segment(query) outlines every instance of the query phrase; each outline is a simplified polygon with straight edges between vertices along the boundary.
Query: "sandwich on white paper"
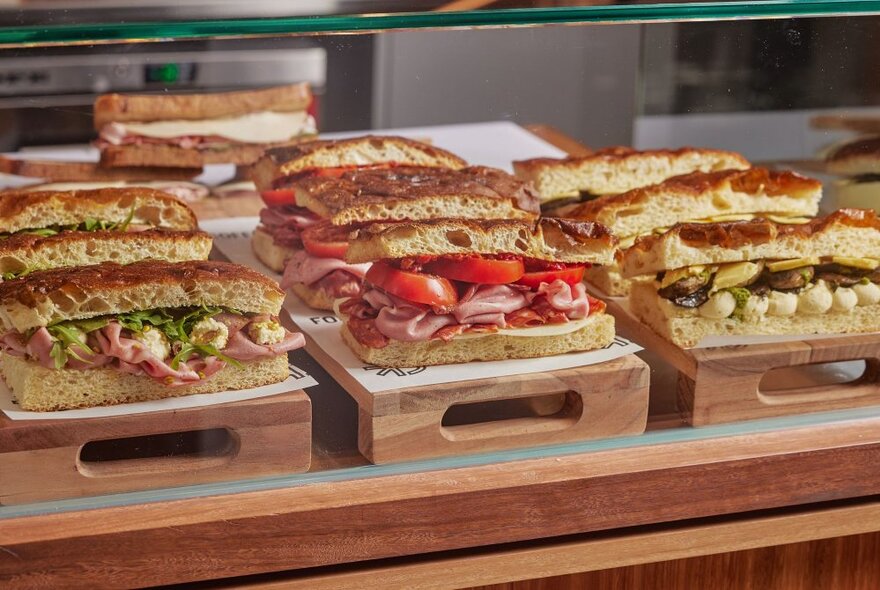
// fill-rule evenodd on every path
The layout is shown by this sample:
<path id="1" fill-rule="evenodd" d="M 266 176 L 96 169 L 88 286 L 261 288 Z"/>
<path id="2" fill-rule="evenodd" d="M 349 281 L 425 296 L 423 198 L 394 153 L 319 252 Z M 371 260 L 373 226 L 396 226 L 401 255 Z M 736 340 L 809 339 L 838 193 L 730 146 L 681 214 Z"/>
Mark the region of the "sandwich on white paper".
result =
<path id="1" fill-rule="evenodd" d="M 61 267 L 89 265 L 109 261 L 126 264 L 146 259 L 177 261 L 206 259 L 213 245 L 210 235 L 199 231 L 194 213 L 184 204 L 165 193 L 148 189 L 104 189 L 95 191 L 0 193 L 0 277 L 7 280 L 41 270 Z"/>
<path id="2" fill-rule="evenodd" d="M 0 372 L 23 410 L 48 411 L 116 404 L 255 387 L 283 381 L 289 374 L 286 352 L 304 345 L 303 334 L 288 332 L 277 320 L 284 294 L 272 280 L 248 268 L 224 262 L 200 261 L 176 263 L 145 261 L 125 266 L 109 263 L 99 265 L 42 272 L 0 284 Z"/>
<path id="3" fill-rule="evenodd" d="M 664 182 L 616 195 L 603 196 L 579 205 L 568 213 L 569 217 L 594 221 L 604 224 L 619 238 L 622 250 L 630 247 L 639 236 L 664 232 L 677 223 L 704 223 L 745 220 L 762 217 L 778 223 L 805 223 L 818 213 L 823 186 L 819 181 L 786 171 L 773 171 L 762 168 L 752 168 L 745 170 L 728 170 L 707 173 L 697 172 L 668 179 Z M 631 282 L 621 276 L 617 264 L 589 269 L 586 280 L 609 296 L 627 296 Z"/>
<path id="4" fill-rule="evenodd" d="M 766 219 L 710 224 L 678 224 L 665 234 L 639 238 L 633 247 L 623 253 L 621 266 L 625 277 L 646 276 L 647 280 L 634 282 L 629 301 L 632 312 L 661 336 L 683 347 L 693 347 L 708 335 L 830 334 L 880 331 L 880 220 L 872 210 L 845 209 L 800 225 L 774 223 Z"/>
<path id="5" fill-rule="evenodd" d="M 534 219 L 539 209 L 537 197 L 528 185 L 500 170 L 483 167 L 464 167 L 464 162 L 452 154 L 425 144 L 397 137 L 368 137 L 334 142 L 312 142 L 268 152 L 254 168 L 258 187 L 274 187 L 261 193 L 268 206 L 261 214 L 261 225 L 254 234 L 253 245 L 257 256 L 269 267 L 284 274 L 281 286 L 291 289 L 311 307 L 331 310 L 334 299 L 358 294 L 367 265 L 347 263 L 344 259 L 350 227 L 377 221 L 415 220 L 448 217 L 483 219 Z M 297 157 L 278 164 L 293 153 Z M 327 168 L 310 168 L 323 163 Z"/>
<path id="6" fill-rule="evenodd" d="M 659 183 L 668 178 L 694 172 L 711 172 L 732 169 L 744 169 L 749 167 L 748 161 L 737 153 L 719 150 L 700 148 L 663 149 L 638 151 L 627 147 L 613 147 L 600 150 L 588 155 L 561 159 L 541 158 L 513 162 L 515 174 L 526 181 L 532 182 L 545 203 L 567 199 L 579 200 L 583 196 L 594 196 L 623 193 L 641 187 Z"/>
<path id="7" fill-rule="evenodd" d="M 439 220 L 372 224 L 353 232 L 347 259 L 355 263 L 372 262 L 361 294 L 338 302 L 336 309 L 343 319 L 342 338 L 363 361 L 381 366 L 402 367 L 537 357 L 603 348 L 614 339 L 614 318 L 604 313 L 605 303 L 588 296 L 581 281 L 586 265 L 605 264 L 612 262 L 616 239 L 600 224 L 559 219 L 538 220 Z"/>
<path id="8" fill-rule="evenodd" d="M 99 96 L 94 104 L 94 126 L 99 135 L 97 144 L 101 151 L 101 164 L 108 167 L 124 166 L 198 167 L 212 163 L 251 164 L 259 158 L 265 148 L 315 136 L 316 124 L 308 109 L 312 102 L 312 94 L 308 84 L 302 83 L 256 90 L 201 94 L 178 94 L 132 95 L 110 94 Z"/>

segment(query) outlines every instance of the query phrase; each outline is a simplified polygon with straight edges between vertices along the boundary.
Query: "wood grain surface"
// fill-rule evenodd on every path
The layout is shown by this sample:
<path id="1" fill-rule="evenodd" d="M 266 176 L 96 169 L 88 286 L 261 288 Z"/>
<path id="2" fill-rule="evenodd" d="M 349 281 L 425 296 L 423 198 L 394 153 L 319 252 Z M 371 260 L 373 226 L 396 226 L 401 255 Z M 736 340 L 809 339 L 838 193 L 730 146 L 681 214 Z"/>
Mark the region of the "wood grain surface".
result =
<path id="1" fill-rule="evenodd" d="M 11 420 L 0 413 L 0 474 L 0 506 L 99 494 L 302 472 L 308 470 L 311 457 L 311 400 L 301 389 L 283 394 L 225 404 L 121 416 L 75 420 Z M 227 429 L 231 443 L 219 453 L 207 456 L 173 456 L 92 462 L 83 462 L 80 452 L 87 443 L 163 434 L 217 429 Z"/>
<path id="2" fill-rule="evenodd" d="M 729 437 L 443 470 L 147 504 L 9 519 L 0 525 L 0 581 L 13 588 L 38 586 L 103 587 L 164 584 L 310 567 L 510 542 L 871 495 L 880 493 L 880 419 L 867 419 Z"/>

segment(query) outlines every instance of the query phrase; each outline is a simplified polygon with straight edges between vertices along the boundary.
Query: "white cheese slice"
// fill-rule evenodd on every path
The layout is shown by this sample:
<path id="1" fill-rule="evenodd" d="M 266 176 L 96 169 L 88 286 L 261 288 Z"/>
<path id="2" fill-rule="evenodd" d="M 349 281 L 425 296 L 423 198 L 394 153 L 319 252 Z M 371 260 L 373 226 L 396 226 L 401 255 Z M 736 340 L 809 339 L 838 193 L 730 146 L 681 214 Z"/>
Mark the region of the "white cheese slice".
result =
<path id="1" fill-rule="evenodd" d="M 218 136 L 241 143 L 266 143 L 283 142 L 305 133 L 316 133 L 315 119 L 305 111 L 287 112 L 271 112 L 267 111 L 230 118 L 202 120 L 168 120 L 142 123 L 136 122 L 117 123 L 124 135 L 135 135 L 163 139 L 167 139 L 186 136 Z"/>

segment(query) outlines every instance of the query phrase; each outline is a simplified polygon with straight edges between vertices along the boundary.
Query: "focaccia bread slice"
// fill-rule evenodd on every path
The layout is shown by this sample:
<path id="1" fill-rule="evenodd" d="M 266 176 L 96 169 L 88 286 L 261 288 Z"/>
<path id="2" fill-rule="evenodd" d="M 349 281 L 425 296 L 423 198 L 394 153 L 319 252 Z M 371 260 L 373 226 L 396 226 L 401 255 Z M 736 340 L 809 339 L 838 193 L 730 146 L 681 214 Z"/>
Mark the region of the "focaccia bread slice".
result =
<path id="1" fill-rule="evenodd" d="M 880 331 L 880 304 L 859 305 L 847 310 L 833 308 L 823 313 L 809 314 L 797 312 L 790 315 L 759 314 L 752 317 L 739 316 L 719 318 L 702 317 L 696 309 L 679 308 L 659 295 L 657 281 L 633 281 L 629 301 L 630 308 L 634 315 L 665 339 L 683 348 L 688 348 L 698 345 L 706 336 L 818 334 L 863 333 Z"/>
<path id="2" fill-rule="evenodd" d="M 46 237 L 26 233 L 14 235 L 0 241 L 0 277 L 6 280 L 39 270 L 77 266 L 86 266 L 109 262 L 128 264 L 149 259 L 176 262 L 207 259 L 212 247 L 212 235 L 198 231 L 170 231 L 155 229 L 136 232 L 98 231 L 89 232 L 69 231 Z"/>
<path id="3" fill-rule="evenodd" d="M 826 157 L 826 166 L 828 171 L 834 174 L 857 176 L 880 174 L 880 137 L 862 137 L 839 146 L 832 150 Z"/>
<path id="4" fill-rule="evenodd" d="M 264 89 L 213 93 L 185 94 L 152 94 L 148 95 L 126 94 L 107 94 L 99 96 L 94 103 L 94 127 L 98 131 L 107 124 L 115 122 L 148 122 L 166 120 L 201 120 L 234 117 L 262 111 L 287 112 L 305 110 L 313 100 L 309 83 L 298 83 Z"/>
<path id="5" fill-rule="evenodd" d="M 369 135 L 349 139 L 337 140 L 318 140 L 302 142 L 293 145 L 270 148 L 251 168 L 251 178 L 261 192 L 279 188 L 276 183 L 281 182 L 288 177 L 295 177 L 303 173 L 323 168 L 340 168 L 388 164 L 459 169 L 468 165 L 463 159 L 447 151 L 422 142 L 395 136 L 377 136 Z"/>
<path id="6" fill-rule="evenodd" d="M 727 151 L 689 147 L 675 150 L 649 150 L 639 151 L 625 147 L 610 147 L 586 156 L 561 159 L 542 158 L 513 162 L 515 174 L 524 180 L 532 182 L 544 201 L 579 196 L 583 193 L 602 195 L 623 193 L 641 187 L 659 183 L 668 178 L 694 172 L 710 172 L 731 169 L 745 169 L 749 167 L 748 161 L 739 154 Z"/>
<path id="7" fill-rule="evenodd" d="M 353 263 L 371 262 L 377 260 L 424 256 L 436 256 L 460 254 L 516 254 L 536 259 L 572 263 L 609 264 L 613 262 L 617 241 L 605 226 L 594 222 L 552 218 L 543 218 L 536 222 L 512 220 L 473 220 L 451 219 L 372 224 L 352 232 L 346 260 Z"/>
<path id="8" fill-rule="evenodd" d="M 185 148 L 174 145 L 152 144 L 112 145 L 103 146 L 101 152 L 101 167 L 128 167 L 155 166 L 172 167 L 177 166 L 186 168 L 199 167 L 209 164 L 220 164 L 229 163 L 239 165 L 250 165 L 259 159 L 267 147 L 280 144 L 244 144 L 240 143 L 230 144 L 222 148 L 201 149 L 193 148 Z"/>
<path id="9" fill-rule="evenodd" d="M 313 177 L 297 182 L 294 189 L 298 206 L 305 207 L 336 225 L 347 225 L 377 221 L 391 221 L 448 218 L 501 219 L 530 219 L 540 211 L 538 198 L 530 186 L 498 169 L 483 167 L 469 167 L 456 170 L 436 167 L 395 166 L 391 168 L 354 170 L 343 173 L 339 178 Z"/>
<path id="10" fill-rule="evenodd" d="M 659 228 L 671 226 L 677 223 L 702 220 L 732 214 L 757 213 L 812 217 L 817 214 L 822 193 L 822 182 L 787 171 L 778 172 L 759 167 L 745 170 L 726 170 L 715 172 L 697 172 L 667 179 L 661 183 L 633 190 L 622 194 L 605 196 L 583 203 L 567 213 L 568 217 L 596 221 L 606 226 L 618 237 L 638 236 Z"/>
<path id="11" fill-rule="evenodd" d="M 597 313 L 583 320 L 583 327 L 570 333 L 548 336 L 518 336 L 503 334 L 491 334 L 475 338 L 457 338 L 447 341 L 436 339 L 419 342 L 392 341 L 381 349 L 364 345 L 352 334 L 343 317 L 342 337 L 360 359 L 367 363 L 389 367 L 409 367 L 485 361 L 543 357 L 577 351 L 594 350 L 608 346 L 615 338 L 615 324 L 613 316 L 603 313 Z"/>
<path id="12" fill-rule="evenodd" d="M 640 237 L 633 246 L 620 254 L 620 264 L 625 277 L 654 274 L 662 271 L 698 265 L 771 259 L 790 259 L 821 256 L 860 257 L 880 254 L 880 220 L 874 210 L 856 209 L 841 209 L 825 217 L 800 225 L 779 224 L 763 219 L 736 222 L 700 224 L 680 223 L 664 234 Z"/>
<path id="13" fill-rule="evenodd" d="M 12 175 L 43 179 L 49 182 L 63 182 L 146 181 L 188 181 L 202 173 L 202 167 L 137 167 L 111 168 L 103 167 L 95 162 L 68 162 L 44 160 L 18 159 L 0 156 L 0 172 Z"/>
<path id="14" fill-rule="evenodd" d="M 295 249 L 277 244 L 271 235 L 261 227 L 257 227 L 254 231 L 251 241 L 252 249 L 258 259 L 269 268 L 278 273 L 283 273 L 287 261 L 296 251 Z"/>
<path id="15" fill-rule="evenodd" d="M 125 313 L 137 310 L 194 306 L 221 306 L 247 313 L 278 315 L 284 295 L 276 283 L 264 275 L 241 265 L 217 261 L 193 261 L 185 262 L 144 261 L 126 265 L 107 263 L 98 265 L 37 272 L 20 279 L 0 283 L 0 330 L 21 332 L 67 320 L 85 319 L 101 315 Z"/>
<path id="16" fill-rule="evenodd" d="M 0 233 L 13 233 L 21 230 L 80 224 L 89 219 L 112 223 L 122 223 L 129 219 L 129 225 L 144 225 L 161 228 L 180 230 L 197 230 L 196 216 L 190 208 L 167 193 L 158 190 L 137 187 L 73 191 L 35 191 L 31 192 L 7 191 L 0 193 Z"/>

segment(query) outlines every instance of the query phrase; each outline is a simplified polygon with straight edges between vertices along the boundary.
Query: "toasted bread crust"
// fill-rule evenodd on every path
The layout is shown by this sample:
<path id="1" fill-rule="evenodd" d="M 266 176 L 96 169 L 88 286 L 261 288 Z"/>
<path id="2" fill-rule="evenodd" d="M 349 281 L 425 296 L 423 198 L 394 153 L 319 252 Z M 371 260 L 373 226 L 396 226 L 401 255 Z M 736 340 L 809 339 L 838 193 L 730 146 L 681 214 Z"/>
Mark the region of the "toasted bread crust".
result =
<path id="1" fill-rule="evenodd" d="M 662 235 L 651 235 L 638 238 L 633 246 L 621 253 L 620 260 L 624 276 L 629 277 L 695 264 L 702 264 L 753 259 L 749 254 L 760 257 L 788 258 L 813 255 L 870 256 L 880 249 L 865 240 L 869 238 L 880 244 L 880 219 L 873 210 L 859 209 L 842 209 L 822 218 L 816 218 L 805 224 L 779 224 L 760 218 L 747 221 L 702 224 L 696 223 L 678 224 Z M 872 234 L 862 234 L 861 248 L 857 240 L 851 247 L 862 251 L 842 251 L 845 240 L 830 240 L 825 246 L 822 238 L 847 229 L 873 230 Z M 687 248 L 692 259 L 686 264 L 670 264 L 664 263 L 670 250 Z M 811 252 L 810 243 L 821 244 L 829 251 Z M 774 244 L 779 244 L 779 252 L 774 248 Z"/>
<path id="2" fill-rule="evenodd" d="M 173 145 L 154 144 L 110 146 L 103 147 L 101 151 L 101 166 L 110 168 L 148 166 L 189 168 L 200 167 L 208 164 L 231 163 L 238 165 L 250 165 L 259 159 L 266 148 L 277 144 L 233 144 L 222 149 L 210 149 L 184 148 Z"/>
<path id="3" fill-rule="evenodd" d="M 533 183 L 544 201 L 577 196 L 582 193 L 597 195 L 619 194 L 637 188 L 661 182 L 668 178 L 696 171 L 707 172 L 729 169 L 744 169 L 749 167 L 749 162 L 739 154 L 720 150 L 691 148 L 636 151 L 626 147 L 613 147 L 597 151 L 590 155 L 562 159 L 542 158 L 513 162 L 516 176 Z"/>
<path id="4" fill-rule="evenodd" d="M 411 209 L 414 201 L 422 201 L 427 212 L 441 200 L 455 200 L 462 217 L 469 217 L 466 204 L 489 199 L 494 201 L 505 200 L 510 205 L 498 212 L 509 218 L 528 217 L 524 212 L 538 213 L 540 209 L 537 196 L 530 186 L 500 170 L 477 166 L 457 170 L 433 167 L 397 166 L 391 168 L 352 170 L 337 178 L 314 177 L 300 180 L 295 185 L 297 202 L 336 224 L 344 224 L 391 219 L 413 219 L 414 217 L 394 217 L 394 208 L 409 202 Z M 493 203 L 486 207 L 475 206 L 474 217 L 482 217 L 483 209 L 498 209 L 498 204 Z M 382 205 L 381 209 L 373 205 Z"/>
<path id="5" fill-rule="evenodd" d="M 305 171 L 328 167 L 361 166 L 379 164 L 392 164 L 459 169 L 468 165 L 464 160 L 452 153 L 425 143 L 397 136 L 380 136 L 369 135 L 342 140 L 315 140 L 274 147 L 266 150 L 264 156 L 255 163 L 250 174 L 260 191 L 272 190 L 275 181 Z"/>
<path id="6" fill-rule="evenodd" d="M 854 175 L 880 174 L 880 137 L 867 137 L 860 138 L 840 146 L 826 156 L 826 164 L 828 171 L 835 174 Z"/>
<path id="7" fill-rule="evenodd" d="M 263 111 L 289 112 L 302 110 L 308 107 L 312 100 L 312 94 L 308 82 L 256 90 L 215 93 L 166 95 L 137 95 L 107 94 L 99 96 L 94 103 L 94 125 L 97 132 L 106 124 L 113 122 L 147 122 L 161 120 L 200 120 L 238 116 Z"/>
<path id="8" fill-rule="evenodd" d="M 194 239 L 212 241 L 212 235 L 202 231 L 171 231 L 163 229 L 151 229 L 137 232 L 105 231 L 67 231 L 51 236 L 43 237 L 38 235 L 25 233 L 13 235 L 0 241 L 0 257 L 19 250 L 34 250 L 63 243 L 103 241 L 111 241 L 121 244 L 128 242 L 137 242 L 145 239 L 168 241 L 187 242 Z"/>
<path id="9" fill-rule="evenodd" d="M 55 224 L 65 225 L 84 221 L 89 218 L 111 221 L 121 221 L 134 209 L 133 223 L 146 223 L 171 229 L 189 230 L 197 228 L 197 218 L 190 208 L 169 194 L 158 190 L 140 187 L 128 187 L 73 191 L 35 191 L 29 192 L 9 191 L 0 193 L 0 232 L 13 232 L 25 229 L 44 227 Z"/>
<path id="10" fill-rule="evenodd" d="M 186 168 L 174 167 L 143 167 L 107 168 L 93 162 L 66 162 L 47 160 L 23 160 L 0 156 L 0 172 L 7 174 L 42 179 L 53 182 L 146 181 L 158 180 L 163 181 L 189 181 L 203 172 L 201 167 Z"/>
<path id="11" fill-rule="evenodd" d="M 594 222 L 554 218 L 543 218 L 535 222 L 516 220 L 491 220 L 439 219 L 407 222 L 370 224 L 351 233 L 346 259 L 354 263 L 372 262 L 379 259 L 426 255 L 476 254 L 515 254 L 538 259 L 579 263 L 608 264 L 612 262 L 617 240 L 606 227 Z"/>

